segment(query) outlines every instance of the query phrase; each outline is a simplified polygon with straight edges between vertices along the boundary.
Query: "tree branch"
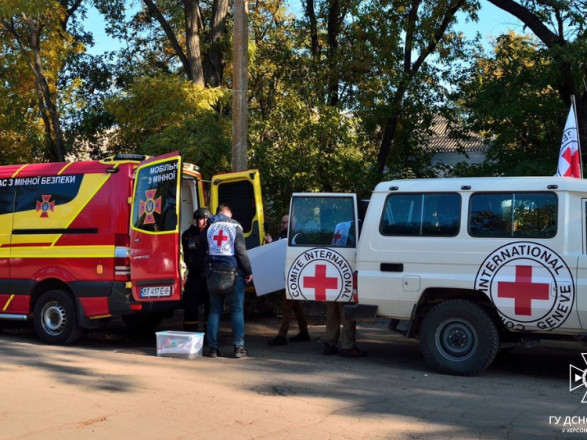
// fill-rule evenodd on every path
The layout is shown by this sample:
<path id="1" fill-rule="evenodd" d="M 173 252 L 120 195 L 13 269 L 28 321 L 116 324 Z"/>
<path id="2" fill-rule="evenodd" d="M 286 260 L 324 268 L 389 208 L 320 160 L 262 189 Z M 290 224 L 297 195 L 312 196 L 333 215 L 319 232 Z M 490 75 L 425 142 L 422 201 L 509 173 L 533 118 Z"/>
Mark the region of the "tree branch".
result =
<path id="1" fill-rule="evenodd" d="M 553 32 L 535 15 L 530 11 L 518 3 L 512 0 L 487 0 L 492 4 L 516 17 L 529 27 L 536 36 L 549 48 L 558 45 L 565 45 L 565 41 L 562 35 L 558 35 Z"/>
<path id="2" fill-rule="evenodd" d="M 191 71 L 188 59 L 186 55 L 178 41 L 173 30 L 161 12 L 152 0 L 142 0 L 146 5 L 150 11 L 155 17 L 162 27 L 172 46 L 184 67 L 185 72 L 190 76 Z"/>
<path id="3" fill-rule="evenodd" d="M 417 72 L 428 56 L 433 53 L 437 46 L 439 41 L 441 41 L 448 27 L 461 7 L 466 3 L 466 0 L 458 0 L 448 8 L 443 17 L 443 19 L 440 25 L 436 30 L 433 37 L 425 49 L 420 54 L 412 68 L 413 73 Z"/>

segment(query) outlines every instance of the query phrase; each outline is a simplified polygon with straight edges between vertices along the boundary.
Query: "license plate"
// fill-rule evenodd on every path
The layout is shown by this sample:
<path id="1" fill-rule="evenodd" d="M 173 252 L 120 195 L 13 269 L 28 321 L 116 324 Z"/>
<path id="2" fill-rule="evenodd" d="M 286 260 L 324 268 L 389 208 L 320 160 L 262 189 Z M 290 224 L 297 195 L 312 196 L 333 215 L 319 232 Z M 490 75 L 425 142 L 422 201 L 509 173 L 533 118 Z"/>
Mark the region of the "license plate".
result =
<path id="1" fill-rule="evenodd" d="M 145 287 L 141 288 L 140 293 L 140 297 L 144 298 L 163 297 L 167 297 L 171 296 L 171 286 L 162 286 L 158 287 Z"/>

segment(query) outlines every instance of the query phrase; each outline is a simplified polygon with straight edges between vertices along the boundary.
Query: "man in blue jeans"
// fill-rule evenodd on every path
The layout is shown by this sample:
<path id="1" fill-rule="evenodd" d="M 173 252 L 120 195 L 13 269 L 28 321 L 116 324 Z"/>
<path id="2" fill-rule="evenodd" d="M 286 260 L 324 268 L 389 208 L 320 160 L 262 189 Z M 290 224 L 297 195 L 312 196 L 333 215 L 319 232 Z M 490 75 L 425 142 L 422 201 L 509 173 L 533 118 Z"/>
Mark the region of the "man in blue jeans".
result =
<path id="1" fill-rule="evenodd" d="M 209 219 L 209 226 L 206 234 L 208 250 L 207 262 L 212 267 L 217 264 L 227 264 L 237 270 L 236 284 L 232 292 L 227 295 L 218 294 L 210 291 L 210 311 L 208 319 L 207 336 L 209 348 L 208 357 L 215 358 L 220 355 L 219 349 L 218 334 L 220 320 L 223 310 L 224 302 L 227 296 L 230 304 L 232 331 L 235 358 L 246 357 L 248 353 L 244 346 L 244 284 L 252 281 L 252 272 L 246 249 L 243 231 L 241 226 L 237 221 L 232 219 L 232 210 L 225 203 L 218 206 L 216 215 Z"/>

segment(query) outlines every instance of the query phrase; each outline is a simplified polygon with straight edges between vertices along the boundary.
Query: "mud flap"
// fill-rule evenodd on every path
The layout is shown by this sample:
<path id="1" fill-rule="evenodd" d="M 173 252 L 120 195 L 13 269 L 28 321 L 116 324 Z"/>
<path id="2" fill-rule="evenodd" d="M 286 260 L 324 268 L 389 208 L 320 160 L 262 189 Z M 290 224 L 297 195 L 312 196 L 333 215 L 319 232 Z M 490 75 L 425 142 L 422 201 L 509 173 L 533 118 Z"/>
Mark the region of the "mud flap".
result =
<path id="1" fill-rule="evenodd" d="M 349 304 L 344 306 L 344 311 L 346 319 L 353 321 L 360 322 L 375 322 L 378 306 L 374 305 L 358 304 Z"/>

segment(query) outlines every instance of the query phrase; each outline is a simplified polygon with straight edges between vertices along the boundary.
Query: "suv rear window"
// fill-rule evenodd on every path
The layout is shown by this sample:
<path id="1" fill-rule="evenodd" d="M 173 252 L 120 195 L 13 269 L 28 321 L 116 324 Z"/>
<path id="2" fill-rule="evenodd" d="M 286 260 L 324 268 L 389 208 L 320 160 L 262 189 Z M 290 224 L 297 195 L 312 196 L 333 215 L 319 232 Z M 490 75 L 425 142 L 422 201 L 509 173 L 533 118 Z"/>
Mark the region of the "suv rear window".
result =
<path id="1" fill-rule="evenodd" d="M 524 193 L 483 193 L 473 194 L 470 199 L 468 228 L 470 236 L 479 237 L 513 237 L 536 238 L 551 238 L 556 235 L 557 225 L 558 200 L 555 193 L 547 192 L 526 192 Z"/>

